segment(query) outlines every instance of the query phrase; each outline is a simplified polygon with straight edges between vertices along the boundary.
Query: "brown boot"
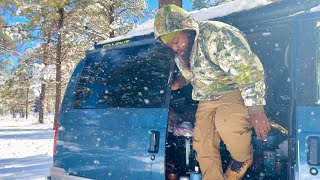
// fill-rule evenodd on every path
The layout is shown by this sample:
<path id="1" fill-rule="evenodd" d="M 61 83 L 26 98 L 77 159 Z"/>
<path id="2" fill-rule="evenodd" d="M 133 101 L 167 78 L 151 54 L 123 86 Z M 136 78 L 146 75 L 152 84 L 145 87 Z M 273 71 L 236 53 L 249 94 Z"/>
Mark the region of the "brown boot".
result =
<path id="1" fill-rule="evenodd" d="M 251 160 L 253 159 L 249 159 L 244 162 L 239 162 L 235 160 L 232 160 L 230 164 L 227 169 L 226 174 L 225 172 L 226 178 L 228 180 L 241 180 L 243 176 L 246 172 L 247 170 L 251 165 L 253 161 Z"/>

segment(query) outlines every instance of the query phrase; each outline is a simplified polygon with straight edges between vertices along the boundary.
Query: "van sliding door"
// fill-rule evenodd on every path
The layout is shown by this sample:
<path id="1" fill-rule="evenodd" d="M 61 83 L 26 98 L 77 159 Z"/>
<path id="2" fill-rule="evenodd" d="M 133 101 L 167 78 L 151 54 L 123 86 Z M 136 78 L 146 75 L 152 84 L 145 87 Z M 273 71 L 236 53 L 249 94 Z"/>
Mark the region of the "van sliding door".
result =
<path id="1" fill-rule="evenodd" d="M 296 74 L 295 82 L 296 86 L 296 112 L 297 156 L 297 162 L 295 168 L 296 177 L 300 179 L 320 179 L 320 176 L 318 172 L 320 169 L 320 128 L 319 124 L 320 116 L 320 17 L 318 12 L 314 14 L 309 14 L 298 21 L 296 48 L 297 53 L 295 74 Z"/>

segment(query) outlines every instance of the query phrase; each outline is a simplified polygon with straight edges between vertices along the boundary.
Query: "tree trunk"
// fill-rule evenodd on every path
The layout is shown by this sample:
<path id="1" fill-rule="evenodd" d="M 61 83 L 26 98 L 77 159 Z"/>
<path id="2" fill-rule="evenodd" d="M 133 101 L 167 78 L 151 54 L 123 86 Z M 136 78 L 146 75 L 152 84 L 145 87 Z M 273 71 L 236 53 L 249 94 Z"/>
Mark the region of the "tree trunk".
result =
<path id="1" fill-rule="evenodd" d="M 165 5 L 169 4 L 173 4 L 178 6 L 181 7 L 182 7 L 182 0 L 159 0 L 158 3 L 158 7 L 160 8 Z"/>
<path id="2" fill-rule="evenodd" d="M 12 108 L 13 118 L 16 118 L 15 108 L 14 107 Z"/>
<path id="3" fill-rule="evenodd" d="M 46 106 L 44 106 L 45 108 L 44 113 L 45 111 L 47 116 L 48 115 L 52 113 L 52 111 L 50 110 L 53 110 L 49 108 L 51 108 L 49 100 L 49 96 L 49 94 L 47 98 L 46 96 Z M 51 100 L 52 100 L 52 96 L 50 99 Z M 46 88 L 49 88 L 49 84 L 48 87 Z"/>
<path id="4" fill-rule="evenodd" d="M 60 113 L 61 95 L 61 62 L 62 46 L 61 33 L 63 32 L 60 32 L 63 26 L 64 18 L 64 9 L 62 8 L 61 7 L 58 11 L 58 12 L 60 16 L 58 23 L 58 36 L 56 60 L 56 90 L 55 105 L 55 109 L 54 124 L 53 128 L 54 130 L 56 126 L 58 121 L 59 111 Z"/>
<path id="5" fill-rule="evenodd" d="M 39 123 L 44 123 L 45 103 L 46 93 L 46 84 L 42 82 L 45 81 L 44 75 L 41 80 L 42 81 L 41 85 L 39 101 Z M 44 42 L 43 53 L 43 62 L 46 68 L 48 64 L 47 60 L 48 60 L 47 56 L 48 52 L 48 48 L 50 41 L 51 37 L 51 33 L 50 33 L 46 36 L 47 38 L 47 40 L 45 44 Z M 44 73 L 46 73 L 45 71 Z"/>
<path id="6" fill-rule="evenodd" d="M 29 88 L 27 88 L 27 94 L 26 101 L 25 114 L 26 120 L 28 117 L 28 98 Z"/>
<path id="7" fill-rule="evenodd" d="M 44 123 L 44 112 L 45 96 L 45 92 L 46 84 L 41 84 L 41 89 L 39 101 L 39 123 L 42 123 L 40 124 Z"/>
<path id="8" fill-rule="evenodd" d="M 114 21 L 114 8 L 111 4 L 109 11 L 109 25 L 111 25 Z M 111 29 L 109 35 L 110 38 L 114 38 L 115 36 L 115 34 L 114 29 Z"/>

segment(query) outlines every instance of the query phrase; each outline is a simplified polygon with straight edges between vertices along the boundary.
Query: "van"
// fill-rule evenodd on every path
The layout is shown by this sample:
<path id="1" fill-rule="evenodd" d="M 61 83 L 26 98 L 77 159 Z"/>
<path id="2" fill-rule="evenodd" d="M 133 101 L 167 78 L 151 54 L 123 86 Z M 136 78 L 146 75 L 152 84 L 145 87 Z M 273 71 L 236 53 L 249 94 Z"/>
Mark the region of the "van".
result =
<path id="1" fill-rule="evenodd" d="M 139 31 L 141 32 L 95 44 L 95 50 L 88 51 L 85 58 L 77 65 L 66 89 L 55 134 L 55 148 L 50 178 L 54 180 L 59 179 L 77 180 L 98 179 L 104 180 L 133 179 L 151 179 L 149 180 L 187 178 L 192 174 L 201 172 L 195 159 L 196 154 L 192 148 L 192 129 L 198 102 L 191 100 L 191 87 L 187 86 L 177 91 L 169 90 L 172 80 L 178 71 L 173 62 L 175 55 L 171 50 L 155 40 L 152 31 L 152 22 Z M 320 124 L 320 2 L 316 0 L 301 1 L 297 0 L 284 0 L 248 10 L 208 19 L 220 21 L 233 25 L 243 32 L 253 50 L 261 60 L 265 68 L 267 91 L 265 110 L 273 126 L 267 142 L 261 142 L 253 135 L 252 140 L 254 147 L 254 162 L 243 179 L 288 179 L 305 180 L 320 179 Z M 224 145 L 221 143 L 221 153 L 223 160 L 223 168 L 226 169 L 230 156 Z M 212 8 L 193 13 L 194 18 L 203 13 L 210 13 Z M 215 8 L 228 8 L 226 4 Z"/>

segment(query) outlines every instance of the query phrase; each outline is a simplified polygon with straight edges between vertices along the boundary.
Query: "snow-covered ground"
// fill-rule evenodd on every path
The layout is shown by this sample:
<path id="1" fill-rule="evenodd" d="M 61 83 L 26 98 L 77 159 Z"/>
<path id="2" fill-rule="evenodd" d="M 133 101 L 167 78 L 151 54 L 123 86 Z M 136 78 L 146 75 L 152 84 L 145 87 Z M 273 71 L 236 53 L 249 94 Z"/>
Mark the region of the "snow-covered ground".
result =
<path id="1" fill-rule="evenodd" d="M 43 180 L 48 176 L 50 168 L 52 165 L 53 143 L 54 131 L 52 130 L 53 116 L 46 116 L 44 125 L 37 122 L 37 118 L 32 116 L 27 119 L 19 118 L 14 119 L 10 116 L 0 117 L 0 180 L 7 180 L 26 179 L 31 180 Z"/>

